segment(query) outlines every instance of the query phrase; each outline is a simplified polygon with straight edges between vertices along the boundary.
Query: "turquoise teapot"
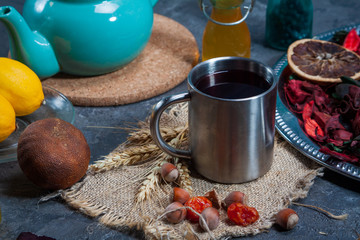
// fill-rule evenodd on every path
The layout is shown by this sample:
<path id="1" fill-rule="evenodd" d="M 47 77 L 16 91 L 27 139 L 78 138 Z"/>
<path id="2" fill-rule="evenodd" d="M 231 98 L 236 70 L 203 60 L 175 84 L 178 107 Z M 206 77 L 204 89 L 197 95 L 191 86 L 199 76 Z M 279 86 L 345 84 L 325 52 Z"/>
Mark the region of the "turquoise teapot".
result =
<path id="1" fill-rule="evenodd" d="M 137 57 L 146 45 L 151 35 L 153 20 L 153 7 L 158 0 L 25 0 L 22 16 L 11 6 L 0 6 L 0 19 L 5 25 L 8 31 L 10 41 L 10 51 L 11 57 L 27 65 L 41 78 L 47 78 L 59 72 L 63 72 L 71 75 L 90 76 L 105 74 L 119 69 Z"/>

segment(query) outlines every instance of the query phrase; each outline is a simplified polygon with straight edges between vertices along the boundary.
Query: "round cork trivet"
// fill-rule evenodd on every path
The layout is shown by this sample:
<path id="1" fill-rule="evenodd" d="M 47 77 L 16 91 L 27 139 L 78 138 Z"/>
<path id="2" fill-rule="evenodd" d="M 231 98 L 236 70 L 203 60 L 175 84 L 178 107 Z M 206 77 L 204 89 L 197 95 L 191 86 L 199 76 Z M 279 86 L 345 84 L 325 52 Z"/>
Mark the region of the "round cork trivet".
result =
<path id="1" fill-rule="evenodd" d="M 186 79 L 187 75 L 194 65 L 198 62 L 199 52 L 196 41 L 191 32 L 182 25 L 175 21 L 162 15 L 154 14 L 154 23 L 151 38 L 142 53 L 134 60 L 126 66 L 115 72 L 99 76 L 91 77 L 82 77 L 59 74 L 51 78 L 44 80 L 42 84 L 56 89 L 65 95 L 74 105 L 81 106 L 106 106 L 121 105 L 135 102 L 150 98 L 165 92 L 171 89 Z"/>

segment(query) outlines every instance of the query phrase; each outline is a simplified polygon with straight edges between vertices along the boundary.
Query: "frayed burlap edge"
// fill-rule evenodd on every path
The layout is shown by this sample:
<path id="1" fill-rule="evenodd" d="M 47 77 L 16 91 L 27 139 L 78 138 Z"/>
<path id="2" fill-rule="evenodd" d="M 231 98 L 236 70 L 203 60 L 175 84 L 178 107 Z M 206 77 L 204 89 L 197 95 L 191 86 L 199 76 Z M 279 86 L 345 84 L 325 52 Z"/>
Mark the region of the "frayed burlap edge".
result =
<path id="1" fill-rule="evenodd" d="M 101 223 L 107 226 L 120 229 L 127 227 L 143 230 L 147 239 L 160 239 L 164 238 L 171 239 L 207 239 L 212 238 L 212 235 L 205 232 L 199 232 L 196 226 L 185 221 L 177 226 L 167 223 L 161 219 L 156 218 L 165 209 L 158 206 L 150 205 L 157 214 L 150 216 L 145 215 L 140 218 L 134 219 L 130 216 L 120 214 L 108 206 L 101 204 L 95 200 L 90 200 L 82 196 L 82 189 L 85 184 L 95 176 L 103 174 L 104 172 L 121 170 L 128 168 L 135 168 L 141 165 L 115 167 L 107 171 L 102 170 L 97 167 L 94 172 L 94 166 L 90 166 L 89 171 L 82 181 L 76 184 L 69 189 L 61 192 L 62 198 L 71 206 L 88 216 L 96 218 Z M 287 195 L 281 197 L 270 213 L 268 213 L 266 218 L 261 220 L 261 223 L 255 223 L 252 227 L 234 231 L 233 230 L 239 226 L 225 226 L 221 234 L 215 234 L 215 238 L 220 238 L 225 239 L 231 237 L 238 237 L 248 235 L 255 235 L 271 228 L 275 220 L 274 216 L 280 210 L 289 206 L 292 202 L 301 198 L 305 198 L 316 177 L 322 174 L 323 169 L 313 162 L 302 155 L 277 135 L 275 149 L 283 149 L 288 154 L 292 155 L 309 168 L 307 174 L 297 179 L 296 187 Z M 196 176 L 195 178 L 190 178 L 194 181 L 196 186 L 202 186 L 206 185 L 205 189 L 210 186 L 216 190 L 223 188 L 222 184 L 210 183 Z M 121 145 L 108 156 L 116 155 L 126 150 L 126 144 Z M 163 190 L 163 196 L 171 193 L 172 186 L 166 184 Z M 179 112 L 176 110 L 174 115 L 170 114 L 170 118 L 176 116 L 177 120 L 175 125 L 179 124 Z M 107 161 L 113 161 L 113 158 L 110 158 L 100 163 L 106 165 Z M 141 129 L 148 128 L 147 124 L 141 123 Z M 224 188 L 228 191 L 232 190 L 231 184 Z M 254 183 L 262 181 L 258 179 L 253 182 Z M 224 198 L 224 192 L 219 195 Z M 178 111 L 184 111 L 184 107 Z M 146 160 L 143 165 L 148 164 Z M 275 150 L 275 160 L 277 152 Z"/>

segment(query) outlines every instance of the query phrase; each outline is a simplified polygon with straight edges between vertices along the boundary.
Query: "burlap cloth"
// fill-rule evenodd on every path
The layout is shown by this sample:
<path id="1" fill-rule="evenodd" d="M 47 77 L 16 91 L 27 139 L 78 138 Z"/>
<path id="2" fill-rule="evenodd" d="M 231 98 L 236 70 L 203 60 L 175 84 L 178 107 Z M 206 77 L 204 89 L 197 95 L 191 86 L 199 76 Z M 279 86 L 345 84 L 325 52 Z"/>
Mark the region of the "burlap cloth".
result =
<path id="1" fill-rule="evenodd" d="M 127 142 L 121 145 L 103 159 L 90 166 L 87 174 L 83 180 L 62 193 L 62 197 L 68 204 L 89 216 L 96 217 L 98 221 L 108 226 L 117 228 L 128 227 L 136 227 L 143 230 L 147 239 L 202 239 L 235 237 L 258 234 L 274 225 L 274 217 L 277 212 L 290 204 L 297 199 L 306 197 L 315 177 L 321 173 L 321 168 L 310 160 L 305 157 L 276 135 L 276 140 L 273 165 L 267 174 L 252 182 L 241 184 L 222 184 L 210 182 L 197 175 L 184 160 L 174 159 L 159 151 L 152 141 L 149 134 L 148 123 L 139 123 L 139 128 L 133 130 L 130 134 Z M 248 195 L 249 199 L 248 205 L 254 207 L 258 210 L 260 218 L 255 224 L 246 227 L 236 226 L 228 220 L 225 210 L 220 210 L 221 224 L 210 234 L 200 229 L 199 224 L 192 224 L 187 221 L 177 224 L 170 224 L 164 218 L 160 218 L 165 208 L 170 202 L 173 186 L 179 186 L 190 191 L 192 196 L 200 196 L 211 190 L 216 189 L 220 199 L 224 199 L 228 193 L 234 190 L 241 191 Z M 178 105 L 162 116 L 161 126 L 163 130 L 162 134 L 170 143 L 178 147 L 186 145 L 187 127 L 187 105 Z M 180 171 L 180 176 L 176 183 L 171 185 L 164 182 L 158 174 L 158 169 L 164 161 L 169 161 L 174 163 Z"/>

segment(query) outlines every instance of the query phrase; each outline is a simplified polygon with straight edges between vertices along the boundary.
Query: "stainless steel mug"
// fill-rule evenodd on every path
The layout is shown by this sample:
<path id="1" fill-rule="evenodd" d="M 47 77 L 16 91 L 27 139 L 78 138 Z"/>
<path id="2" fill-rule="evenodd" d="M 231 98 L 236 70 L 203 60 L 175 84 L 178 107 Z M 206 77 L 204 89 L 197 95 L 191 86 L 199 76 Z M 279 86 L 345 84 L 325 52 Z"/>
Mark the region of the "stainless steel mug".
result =
<path id="1" fill-rule="evenodd" d="M 277 86 L 277 77 L 271 68 L 257 61 L 245 58 L 235 57 L 221 57 L 208 60 L 199 64 L 192 69 L 187 78 L 188 92 L 163 98 L 154 108 L 150 120 L 150 128 L 153 139 L 161 149 L 172 156 L 190 159 L 196 170 L 203 176 L 214 181 L 224 183 L 240 183 L 253 180 L 265 174 L 271 167 L 273 156 Z M 205 76 L 231 70 L 254 73 L 263 81 L 267 81 L 268 89 L 261 93 L 250 97 L 233 99 L 215 97 L 205 93 L 198 89 L 197 82 Z M 188 101 L 189 123 L 189 151 L 172 148 L 161 137 L 159 126 L 159 122 L 162 112 L 171 105 Z M 239 78 L 244 77 L 239 73 Z"/>

